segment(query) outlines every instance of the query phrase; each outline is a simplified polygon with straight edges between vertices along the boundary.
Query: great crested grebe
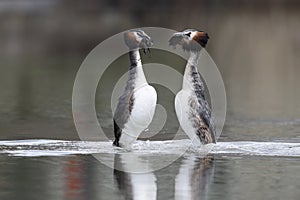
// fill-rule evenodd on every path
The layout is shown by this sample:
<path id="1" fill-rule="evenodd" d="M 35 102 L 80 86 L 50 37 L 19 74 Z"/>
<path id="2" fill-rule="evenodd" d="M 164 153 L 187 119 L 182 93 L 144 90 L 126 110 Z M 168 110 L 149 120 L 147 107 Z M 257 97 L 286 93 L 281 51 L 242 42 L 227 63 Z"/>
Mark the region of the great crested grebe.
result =
<path id="1" fill-rule="evenodd" d="M 148 53 L 149 49 L 152 44 L 151 38 L 142 30 L 131 30 L 124 33 L 124 37 L 125 43 L 128 46 L 129 50 L 130 65 L 128 79 L 125 89 L 123 93 L 120 97 L 114 115 L 113 119 L 114 125 L 114 131 L 115 139 L 113 143 L 115 146 L 124 147 L 129 147 L 137 138 L 149 125 L 152 120 L 155 110 L 157 99 L 157 94 L 154 88 L 148 84 L 143 71 L 141 59 L 139 49 L 143 49 L 144 53 Z"/>
<path id="2" fill-rule="evenodd" d="M 193 29 L 188 29 L 181 32 L 176 33 L 169 39 L 169 44 L 174 47 L 177 45 L 181 45 L 184 50 L 189 52 L 189 57 L 186 66 L 184 74 L 182 86 L 182 90 L 176 95 L 175 100 L 175 108 L 176 112 L 180 125 L 184 131 L 195 144 L 201 144 L 216 143 L 215 134 L 215 126 L 211 114 L 211 110 L 204 93 L 205 88 L 197 69 L 197 64 L 200 57 L 201 50 L 205 47 L 209 38 L 208 34 L 202 31 L 198 31 Z"/>

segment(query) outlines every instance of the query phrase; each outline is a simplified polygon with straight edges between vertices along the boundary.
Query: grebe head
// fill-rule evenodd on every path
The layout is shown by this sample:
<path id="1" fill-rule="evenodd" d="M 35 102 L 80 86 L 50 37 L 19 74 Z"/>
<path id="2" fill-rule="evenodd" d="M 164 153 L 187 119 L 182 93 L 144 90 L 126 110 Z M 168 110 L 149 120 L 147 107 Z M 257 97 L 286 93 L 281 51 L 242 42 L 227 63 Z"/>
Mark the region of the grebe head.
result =
<path id="1" fill-rule="evenodd" d="M 137 49 L 143 49 L 144 53 L 147 53 L 147 50 L 149 53 L 149 48 L 151 47 L 153 43 L 150 37 L 144 31 L 139 29 L 134 29 L 136 30 L 130 30 L 124 33 L 124 37 L 125 43 L 129 48 L 130 50 Z"/>
<path id="2" fill-rule="evenodd" d="M 200 51 L 203 47 L 204 49 L 208 41 L 209 37 L 207 33 L 203 31 L 199 31 L 194 29 L 186 29 L 186 30 L 176 33 L 173 34 L 169 41 L 169 45 L 175 47 L 178 45 L 181 45 L 184 50 L 191 51 Z"/>

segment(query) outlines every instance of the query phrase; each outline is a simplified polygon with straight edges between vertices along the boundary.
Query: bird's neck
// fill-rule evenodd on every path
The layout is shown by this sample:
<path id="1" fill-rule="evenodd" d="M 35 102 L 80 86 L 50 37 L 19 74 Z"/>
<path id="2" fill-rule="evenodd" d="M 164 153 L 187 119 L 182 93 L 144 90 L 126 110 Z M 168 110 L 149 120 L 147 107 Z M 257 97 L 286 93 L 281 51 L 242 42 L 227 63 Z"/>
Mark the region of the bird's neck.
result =
<path id="1" fill-rule="evenodd" d="M 146 80 L 142 66 L 142 63 L 140 54 L 138 49 L 134 49 L 129 52 L 130 59 L 130 63 L 131 65 L 129 71 L 129 80 L 134 82 L 134 89 L 141 87 L 148 84 Z"/>
<path id="2" fill-rule="evenodd" d="M 182 87 L 184 90 L 188 90 L 193 89 L 194 83 L 193 84 L 194 79 L 193 76 L 197 75 L 193 73 L 198 73 L 197 68 L 198 61 L 200 57 L 200 51 L 195 51 L 197 52 L 191 51 L 190 54 L 189 58 L 187 62 L 185 70 L 183 79 L 183 83 Z"/>

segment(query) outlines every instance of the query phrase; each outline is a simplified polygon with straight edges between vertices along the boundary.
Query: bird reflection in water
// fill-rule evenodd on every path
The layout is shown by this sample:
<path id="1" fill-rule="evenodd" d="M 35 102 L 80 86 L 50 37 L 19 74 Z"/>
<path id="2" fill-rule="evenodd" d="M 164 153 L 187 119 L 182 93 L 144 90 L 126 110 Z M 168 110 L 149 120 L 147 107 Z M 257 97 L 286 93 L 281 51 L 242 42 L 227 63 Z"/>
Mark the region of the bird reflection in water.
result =
<path id="1" fill-rule="evenodd" d="M 114 166 L 115 164 L 114 176 L 120 192 L 126 200 L 131 199 L 157 199 L 157 179 L 153 172 L 149 172 L 143 173 L 139 170 L 149 168 L 148 164 L 136 155 L 124 154 L 115 155 Z M 200 158 L 194 155 L 191 155 L 182 159 L 180 168 L 176 177 L 175 178 L 175 190 L 174 199 L 179 200 L 183 199 L 186 200 L 206 199 L 214 176 L 214 159 L 210 156 Z M 140 173 L 134 173 L 135 170 Z M 169 182 L 164 184 L 170 184 Z"/>
<path id="2" fill-rule="evenodd" d="M 134 154 L 116 154 L 114 161 L 114 176 L 117 183 L 119 189 L 125 200 L 135 200 L 135 199 L 139 200 L 143 199 L 144 200 L 153 200 L 157 199 L 157 189 L 156 176 L 150 171 L 152 171 L 149 167 L 147 163 L 142 160 L 138 155 Z"/>
<path id="3" fill-rule="evenodd" d="M 192 155 L 187 157 L 183 160 L 179 170 L 179 172 L 175 179 L 175 199 L 178 200 L 183 199 L 187 200 L 191 200 L 206 199 L 209 189 L 213 179 L 214 171 L 214 160 L 212 156 L 208 156 L 201 158 Z"/>

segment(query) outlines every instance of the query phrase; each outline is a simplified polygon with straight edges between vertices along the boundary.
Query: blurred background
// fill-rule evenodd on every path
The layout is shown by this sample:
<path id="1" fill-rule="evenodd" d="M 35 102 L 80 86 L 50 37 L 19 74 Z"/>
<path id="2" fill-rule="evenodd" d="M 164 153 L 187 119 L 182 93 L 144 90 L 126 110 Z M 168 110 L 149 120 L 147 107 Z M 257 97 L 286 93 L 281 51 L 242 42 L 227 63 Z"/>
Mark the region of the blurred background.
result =
<path id="1" fill-rule="evenodd" d="M 0 139 L 22 139 L 37 138 L 78 139 L 72 116 L 72 89 L 77 70 L 84 59 L 91 50 L 105 39 L 122 31 L 138 27 L 163 27 L 176 30 L 182 30 L 189 27 L 204 30 L 210 34 L 210 39 L 207 49 L 221 72 L 226 87 L 228 106 L 226 123 L 220 140 L 300 140 L 300 93 L 299 89 L 300 61 L 300 2 L 296 0 L 234 0 L 160 1 L 156 0 L 146 1 L 132 1 L 110 0 L 104 1 L 88 0 L 84 1 L 70 0 L 0 0 Z M 102 125 L 108 132 L 112 132 L 111 111 L 98 97 L 97 108 Z M 174 123 L 170 122 L 170 129 L 164 128 L 173 133 Z M 129 66 L 126 62 L 124 70 Z M 171 108 L 173 102 L 169 100 Z"/>

